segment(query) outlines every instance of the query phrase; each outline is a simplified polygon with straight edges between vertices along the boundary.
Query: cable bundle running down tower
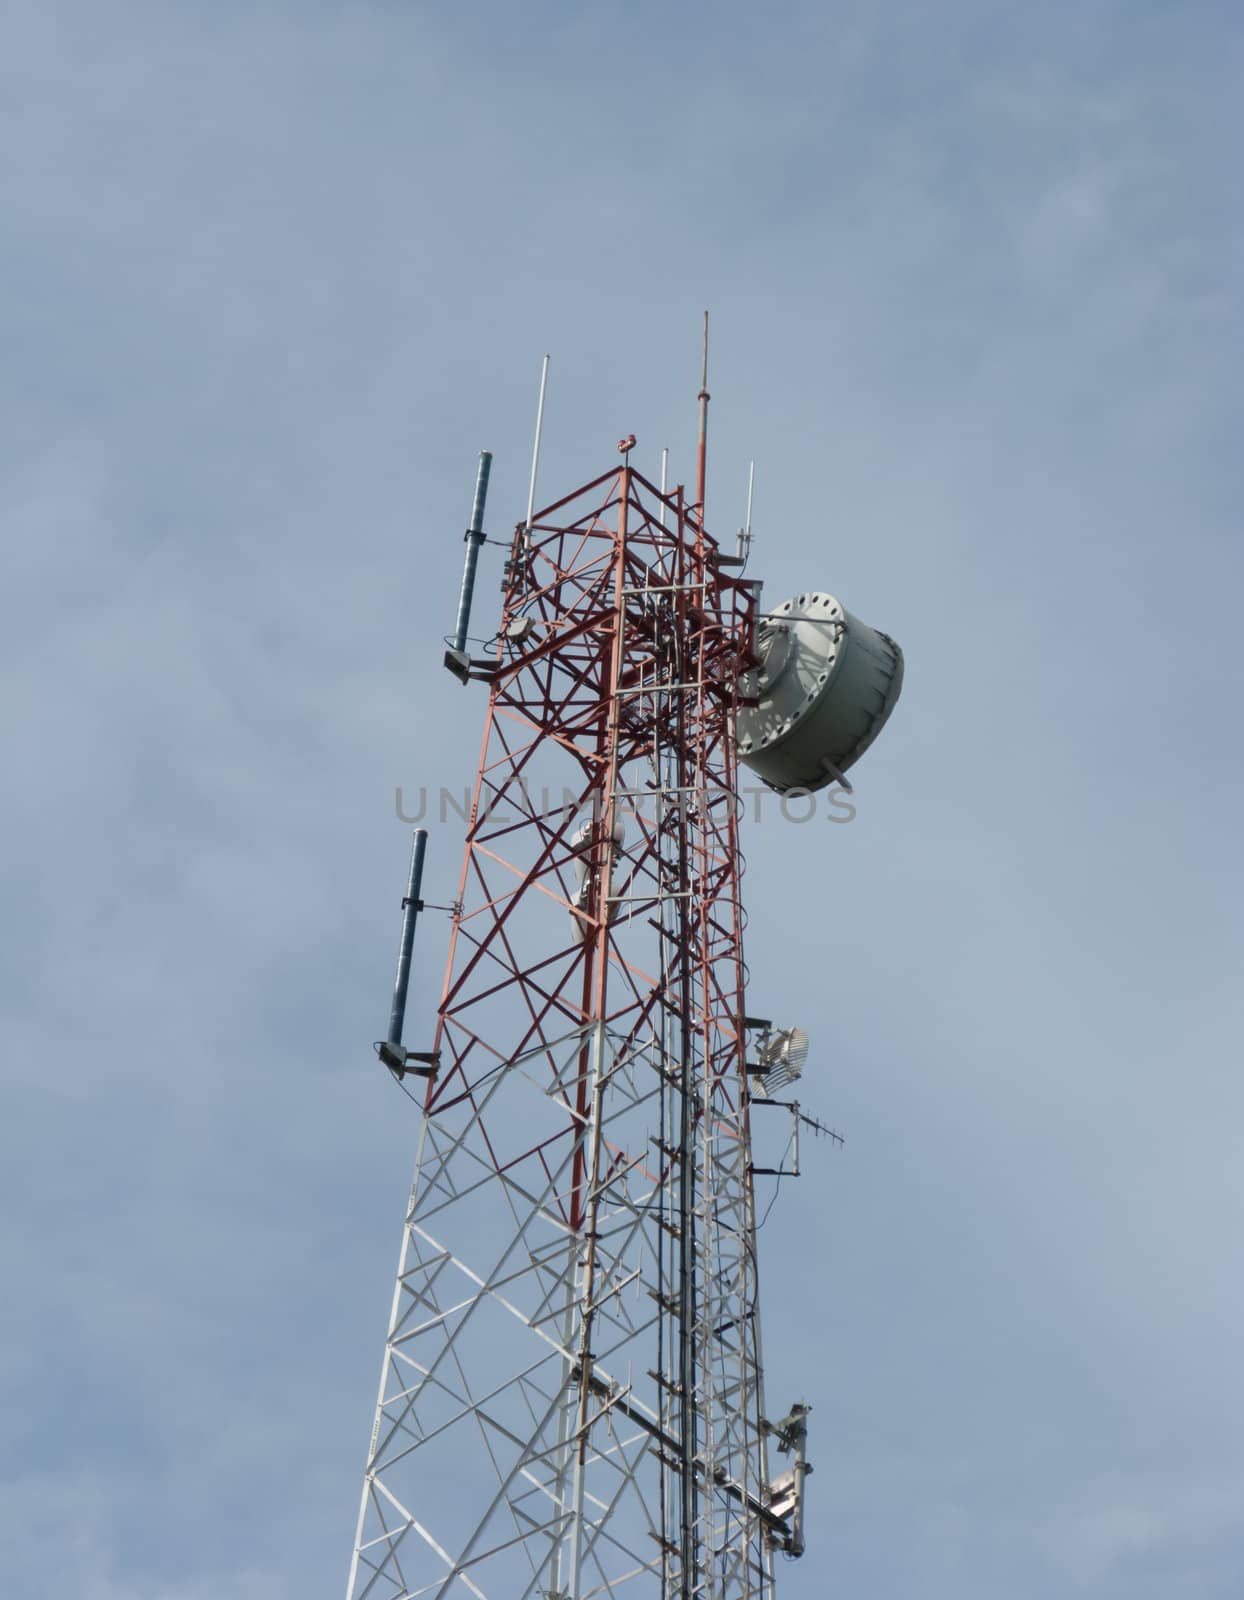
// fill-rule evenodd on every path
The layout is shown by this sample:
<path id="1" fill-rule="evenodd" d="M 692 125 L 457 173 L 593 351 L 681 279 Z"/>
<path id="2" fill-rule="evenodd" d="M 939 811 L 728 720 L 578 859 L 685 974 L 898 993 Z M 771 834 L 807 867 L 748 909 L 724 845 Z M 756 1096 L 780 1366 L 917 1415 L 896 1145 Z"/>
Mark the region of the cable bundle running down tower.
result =
<path id="1" fill-rule="evenodd" d="M 348 1586 L 349 1599 L 473 1595 L 479 1600 L 585 1600 L 594 1595 L 772 1600 L 774 1552 L 801 1553 L 805 1407 L 767 1422 L 761 1368 L 737 814 L 736 715 L 764 656 L 757 654 L 757 584 L 735 575 L 680 487 L 666 495 L 628 464 L 624 463 L 518 525 L 509 555 L 498 644 L 488 663 L 451 651 L 457 675 L 489 682 L 484 734 L 435 1033 L 421 1053 L 403 1049 L 399 1008 L 381 1059 L 419 1089 L 424 1112 Z M 795 1460 L 776 1483 L 770 1474 L 769 1439 Z M 419 907 L 417 873 L 406 901 L 408 930 Z M 404 1006 L 409 930 L 398 975 Z"/>

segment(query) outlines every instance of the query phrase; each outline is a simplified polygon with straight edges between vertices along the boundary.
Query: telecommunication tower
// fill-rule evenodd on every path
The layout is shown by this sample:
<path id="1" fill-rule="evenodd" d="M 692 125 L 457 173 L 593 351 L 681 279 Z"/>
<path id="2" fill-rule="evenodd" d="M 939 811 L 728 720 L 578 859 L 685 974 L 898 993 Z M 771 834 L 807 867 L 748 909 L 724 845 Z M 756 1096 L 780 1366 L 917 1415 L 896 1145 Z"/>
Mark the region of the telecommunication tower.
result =
<path id="1" fill-rule="evenodd" d="M 620 442 L 622 462 L 537 512 L 533 491 L 509 547 L 501 622 L 485 658 L 466 648 L 490 457 L 481 456 L 460 607 L 445 665 L 488 690 L 441 1002 L 415 1049 L 402 1042 L 413 933 L 419 910 L 426 833 L 416 833 L 389 1033 L 379 1057 L 422 1104 L 414 1184 L 408 1206 L 347 1590 L 348 1600 L 773 1600 L 775 1554 L 803 1552 L 806 1407 L 767 1406 L 761 1340 L 751 1128 L 753 1107 L 790 1103 L 795 1133 L 808 1120 L 795 1105 L 774 1095 L 799 1075 L 807 1041 L 747 1013 L 737 796 L 741 758 L 778 790 L 823 788 L 843 775 L 888 717 L 901 681 L 901 653 L 826 595 L 809 592 L 767 614 L 743 570 L 745 538 L 727 554 L 704 523 L 706 384 L 701 384 L 697 496 L 655 483 L 631 465 L 632 436 Z"/>

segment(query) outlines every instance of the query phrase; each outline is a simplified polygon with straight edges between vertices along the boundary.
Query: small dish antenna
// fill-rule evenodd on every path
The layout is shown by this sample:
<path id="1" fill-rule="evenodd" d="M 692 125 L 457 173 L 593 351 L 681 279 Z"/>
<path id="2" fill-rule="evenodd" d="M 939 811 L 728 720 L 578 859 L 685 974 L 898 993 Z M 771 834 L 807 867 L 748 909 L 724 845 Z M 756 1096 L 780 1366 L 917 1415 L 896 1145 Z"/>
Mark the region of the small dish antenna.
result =
<path id="1" fill-rule="evenodd" d="M 765 1093 L 770 1094 L 798 1080 L 806 1063 L 809 1045 L 808 1036 L 800 1027 L 767 1032 L 762 1038 L 757 1049 L 757 1059 L 753 1071 L 760 1079 Z"/>

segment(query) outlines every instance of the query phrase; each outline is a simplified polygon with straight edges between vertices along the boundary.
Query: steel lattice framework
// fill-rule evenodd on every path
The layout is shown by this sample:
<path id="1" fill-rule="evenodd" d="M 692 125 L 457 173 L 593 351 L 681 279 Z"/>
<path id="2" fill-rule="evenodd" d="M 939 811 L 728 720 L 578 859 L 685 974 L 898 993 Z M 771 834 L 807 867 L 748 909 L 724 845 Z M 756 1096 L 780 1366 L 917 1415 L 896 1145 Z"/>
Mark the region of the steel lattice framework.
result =
<path id="1" fill-rule="evenodd" d="M 350 1598 L 474 1595 L 482 1600 L 586 1600 L 595 1594 L 771 1600 L 773 1552 L 791 1537 L 768 1486 L 747 1091 L 734 713 L 739 672 L 751 664 L 756 587 L 731 573 L 681 489 L 666 496 L 626 463 L 542 511 L 515 532 L 440 1009 L 348 1588 Z"/>

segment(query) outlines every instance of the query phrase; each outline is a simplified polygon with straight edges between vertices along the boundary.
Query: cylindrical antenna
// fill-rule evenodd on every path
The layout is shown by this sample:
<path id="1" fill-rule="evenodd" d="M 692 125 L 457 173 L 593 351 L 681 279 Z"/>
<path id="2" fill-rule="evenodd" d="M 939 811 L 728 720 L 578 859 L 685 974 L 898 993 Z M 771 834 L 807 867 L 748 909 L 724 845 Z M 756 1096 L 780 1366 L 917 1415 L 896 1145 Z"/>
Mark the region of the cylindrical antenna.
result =
<path id="1" fill-rule="evenodd" d="M 530 545 L 541 441 L 546 389 L 550 358 L 547 352 L 543 358 L 539 393 L 529 489 L 529 495 L 524 534 L 524 545 Z"/>
<path id="2" fill-rule="evenodd" d="M 697 463 L 697 501 L 699 506 L 701 527 L 704 522 L 707 434 L 707 412 L 710 397 L 707 388 L 708 346 L 708 310 L 704 311 L 701 389 L 698 396 L 699 406 L 698 454 Z"/>
<path id="3" fill-rule="evenodd" d="M 487 451 L 481 451 L 470 525 L 465 536 L 467 548 L 452 649 L 460 653 L 465 652 L 480 545 L 484 544 L 483 519 L 492 455 Z"/>
<path id="4" fill-rule="evenodd" d="M 420 895 L 428 831 L 422 828 L 414 830 L 407 892 L 403 902 L 403 916 L 397 968 L 387 1041 L 399 1053 L 403 1031 L 414 936 L 419 911 L 422 905 Z M 477 508 L 482 511 L 482 498 L 477 498 Z M 482 473 L 486 480 L 486 467 Z"/>

